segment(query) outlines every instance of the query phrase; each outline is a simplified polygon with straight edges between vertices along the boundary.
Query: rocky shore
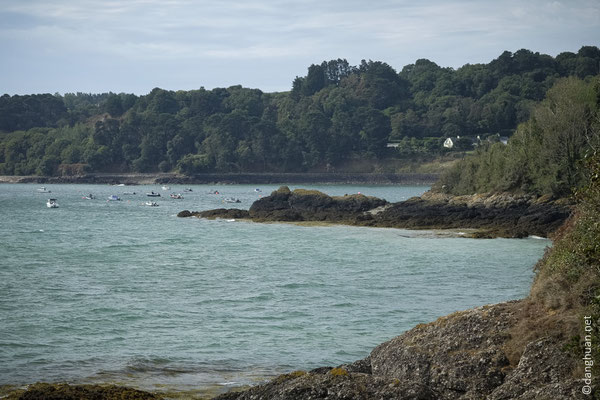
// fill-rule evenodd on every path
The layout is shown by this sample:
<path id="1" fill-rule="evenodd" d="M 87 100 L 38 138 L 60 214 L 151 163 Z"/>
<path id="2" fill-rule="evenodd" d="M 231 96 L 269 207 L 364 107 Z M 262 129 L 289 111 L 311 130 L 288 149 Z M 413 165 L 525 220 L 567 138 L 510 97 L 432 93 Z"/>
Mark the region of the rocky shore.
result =
<path id="1" fill-rule="evenodd" d="M 326 367 L 307 372 L 299 371 L 281 376 L 265 384 L 254 387 L 242 392 L 232 392 L 216 397 L 220 400 L 246 400 L 269 399 L 273 400 L 346 399 L 366 400 L 371 399 L 432 400 L 446 399 L 533 400 L 539 399 L 568 400 L 586 398 L 581 392 L 582 381 L 575 376 L 576 360 L 563 349 L 564 345 L 554 338 L 548 337 L 534 339 L 521 349 L 517 349 L 520 354 L 516 360 L 511 362 L 511 338 L 516 334 L 523 311 L 528 307 L 527 300 L 490 305 L 455 313 L 428 324 L 420 325 L 395 338 L 376 347 L 366 359 L 333 368 Z"/>
<path id="2" fill-rule="evenodd" d="M 414 229 L 466 229 L 475 230 L 468 235 L 479 237 L 524 237 L 532 235 L 547 237 L 567 219 L 571 212 L 569 204 L 547 198 L 536 198 L 530 195 L 518 195 L 505 193 L 457 197 L 428 191 L 420 197 L 415 197 L 403 202 L 391 203 L 381 199 L 360 195 L 337 196 L 333 197 L 317 191 L 299 189 L 292 191 L 284 186 L 269 195 L 253 203 L 249 210 L 229 209 L 221 209 L 191 212 L 187 210 L 180 213 L 179 217 L 221 218 L 248 219 L 258 222 L 322 222 L 363 226 Z"/>
<path id="3" fill-rule="evenodd" d="M 539 270 L 529 298 L 484 306 L 454 313 L 427 324 L 422 324 L 378 346 L 364 359 L 336 367 L 326 366 L 309 371 L 297 371 L 282 375 L 264 384 L 218 396 L 217 400 L 365 400 L 376 399 L 419 400 L 476 400 L 564 400 L 597 398 L 594 390 L 598 378 L 586 380 L 582 360 L 582 318 L 591 293 L 600 291 L 593 279 L 574 279 L 555 273 L 556 265 L 549 264 L 556 247 L 571 246 L 576 217 L 566 221 L 572 208 L 563 202 L 523 195 L 495 194 L 455 197 L 431 192 L 398 204 L 362 195 L 331 197 L 316 191 L 294 190 L 283 187 L 270 195 L 255 202 L 249 210 L 223 209 L 198 212 L 182 211 L 180 217 L 227 218 L 245 218 L 257 221 L 314 221 L 370 226 L 388 226 L 410 228 L 476 228 L 481 235 L 519 237 L 533 234 L 548 237 L 552 232 L 558 239 L 554 248 L 537 264 Z M 120 398 L 133 399 L 160 398 L 153 394 L 136 391 L 127 392 L 117 387 L 100 388 L 43 384 L 31 386 L 27 391 L 15 392 L 10 399 L 71 399 L 90 398 L 107 399 Z"/>

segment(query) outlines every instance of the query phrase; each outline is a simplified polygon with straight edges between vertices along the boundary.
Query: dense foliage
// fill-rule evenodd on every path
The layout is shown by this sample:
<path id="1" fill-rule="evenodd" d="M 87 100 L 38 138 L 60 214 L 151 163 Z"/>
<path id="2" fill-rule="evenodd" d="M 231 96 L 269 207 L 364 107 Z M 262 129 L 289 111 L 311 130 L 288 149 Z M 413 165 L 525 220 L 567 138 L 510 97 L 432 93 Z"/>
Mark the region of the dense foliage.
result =
<path id="1" fill-rule="evenodd" d="M 289 93 L 268 93 L 239 86 L 174 92 L 157 88 L 142 97 L 124 93 L 9 96 L 0 97 L 0 174 L 53 174 L 77 171 L 179 171 L 186 174 L 205 172 L 253 172 L 329 170 L 354 159 L 378 159 L 440 153 L 445 137 L 463 136 L 456 149 L 471 150 L 471 142 L 464 137 L 482 137 L 509 136 L 518 124 L 528 120 L 533 105 L 542 100 L 550 87 L 563 76 L 575 76 L 582 78 L 599 74 L 600 49 L 587 45 L 575 53 L 566 52 L 553 57 L 525 50 L 506 52 L 488 64 L 466 65 L 458 69 L 443 68 L 428 60 L 421 59 L 397 72 L 387 64 L 379 61 L 364 61 L 358 66 L 352 66 L 345 60 L 338 59 L 309 66 L 306 77 L 296 77 Z M 397 148 L 387 148 L 387 142 L 396 142 Z"/>
<path id="2" fill-rule="evenodd" d="M 437 189 L 454 194 L 467 194 L 494 191 L 519 191 L 557 197 L 567 196 L 585 181 L 585 168 L 581 168 L 582 159 L 600 150 L 600 79 L 584 81 L 571 77 L 559 81 L 549 90 L 544 101 L 535 107 L 529 120 L 520 125 L 506 146 L 499 143 L 482 147 L 473 155 L 466 157 L 445 173 L 437 184 Z"/>

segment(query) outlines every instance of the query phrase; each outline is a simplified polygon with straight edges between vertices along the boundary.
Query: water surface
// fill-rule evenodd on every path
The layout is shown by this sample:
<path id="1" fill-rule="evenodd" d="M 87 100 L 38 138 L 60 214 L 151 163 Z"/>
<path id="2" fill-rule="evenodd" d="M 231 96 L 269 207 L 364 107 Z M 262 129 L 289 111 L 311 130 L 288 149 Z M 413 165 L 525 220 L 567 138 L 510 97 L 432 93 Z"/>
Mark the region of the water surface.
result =
<path id="1" fill-rule="evenodd" d="M 115 382 L 152 390 L 226 390 L 230 387 L 252 383 L 282 372 L 350 362 L 367 356 L 374 346 L 416 325 L 461 309 L 523 297 L 529 290 L 533 266 L 549 242 L 535 239 L 504 239 L 482 240 L 438 236 L 431 232 L 340 226 L 305 226 L 175 218 L 182 209 L 197 210 L 228 206 L 248 208 L 252 202 L 277 187 L 236 185 L 219 186 L 195 185 L 188 194 L 178 185 L 165 192 L 158 186 L 50 185 L 51 194 L 37 193 L 38 185 L 0 185 L 0 384 L 22 384 L 36 381 Z M 422 193 L 427 187 L 330 185 L 310 186 L 335 196 L 360 192 L 397 202 Z M 144 207 L 146 191 L 160 191 L 159 207 Z M 61 208 L 47 209 L 45 203 L 48 197 L 56 197 Z M 168 199 L 169 192 L 182 192 L 184 200 Z M 226 197 L 240 198 L 241 203 L 232 205 L 223 202 Z M 112 194 L 122 196 L 123 202 L 105 201 Z M 81 198 L 92 192 L 97 200 Z"/>

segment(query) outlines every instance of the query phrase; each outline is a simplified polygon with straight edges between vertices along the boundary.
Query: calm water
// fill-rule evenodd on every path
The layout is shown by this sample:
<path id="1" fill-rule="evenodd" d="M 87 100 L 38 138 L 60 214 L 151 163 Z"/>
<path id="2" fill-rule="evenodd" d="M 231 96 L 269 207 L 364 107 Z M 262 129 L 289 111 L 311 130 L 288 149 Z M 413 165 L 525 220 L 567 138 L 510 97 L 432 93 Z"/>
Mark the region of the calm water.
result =
<path id="1" fill-rule="evenodd" d="M 0 385 L 40 381 L 115 382 L 153 390 L 200 391 L 253 383 L 277 373 L 354 361 L 367 355 L 374 346 L 418 324 L 460 309 L 522 297 L 528 292 L 534 264 L 549 243 L 545 240 L 481 240 L 441 237 L 429 232 L 337 226 L 317 227 L 175 218 L 178 211 L 224 207 L 224 197 L 237 197 L 243 202 L 234 206 L 246 208 L 261 195 L 269 194 L 276 186 L 261 186 L 262 194 L 250 186 L 192 186 L 193 193 L 184 193 L 181 185 L 168 192 L 158 186 L 50 185 L 51 194 L 36 193 L 37 185 L 0 185 Z M 382 186 L 306 186 L 334 195 L 359 192 L 397 201 L 422 193 L 426 188 Z M 160 192 L 159 207 L 142 206 L 151 190 Z M 58 198 L 59 209 L 48 209 L 45 204 L 48 197 Z M 183 200 L 169 199 L 169 192 L 183 193 Z M 106 202 L 110 194 L 120 195 L 124 201 Z M 97 200 L 81 199 L 88 192 L 98 196 Z"/>

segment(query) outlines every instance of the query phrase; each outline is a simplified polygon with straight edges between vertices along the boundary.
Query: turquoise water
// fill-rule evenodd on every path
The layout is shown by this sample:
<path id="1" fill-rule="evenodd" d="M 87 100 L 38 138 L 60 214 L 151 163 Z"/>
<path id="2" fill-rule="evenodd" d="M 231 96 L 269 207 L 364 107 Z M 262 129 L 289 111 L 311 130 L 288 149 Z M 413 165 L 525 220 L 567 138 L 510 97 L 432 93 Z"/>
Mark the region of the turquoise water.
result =
<path id="1" fill-rule="evenodd" d="M 184 193 L 181 185 L 164 192 L 159 186 L 50 185 L 51 194 L 36 193 L 37 185 L 0 185 L 0 385 L 30 383 L 36 381 L 115 382 L 153 390 L 202 390 L 209 387 L 221 389 L 253 383 L 278 373 L 355 361 L 366 356 L 374 346 L 416 325 L 461 309 L 522 297 L 527 293 L 532 277 L 532 267 L 550 242 L 536 239 L 507 239 L 479 240 L 438 236 L 432 232 L 338 226 L 314 227 L 175 217 L 182 209 L 199 210 L 226 206 L 224 197 L 238 197 L 242 202 L 233 206 L 245 208 L 277 186 L 261 186 L 261 194 L 251 185 L 192 185 L 193 193 Z M 334 195 L 359 192 L 397 201 L 422 193 L 427 187 L 333 186 L 306 186 Z M 159 207 L 144 207 L 146 191 L 160 191 Z M 48 197 L 57 198 L 60 208 L 51 210 L 44 205 Z M 182 192 L 184 200 L 168 199 L 169 192 Z M 124 201 L 106 202 L 110 194 L 120 195 Z M 81 199 L 92 192 L 98 200 Z"/>

